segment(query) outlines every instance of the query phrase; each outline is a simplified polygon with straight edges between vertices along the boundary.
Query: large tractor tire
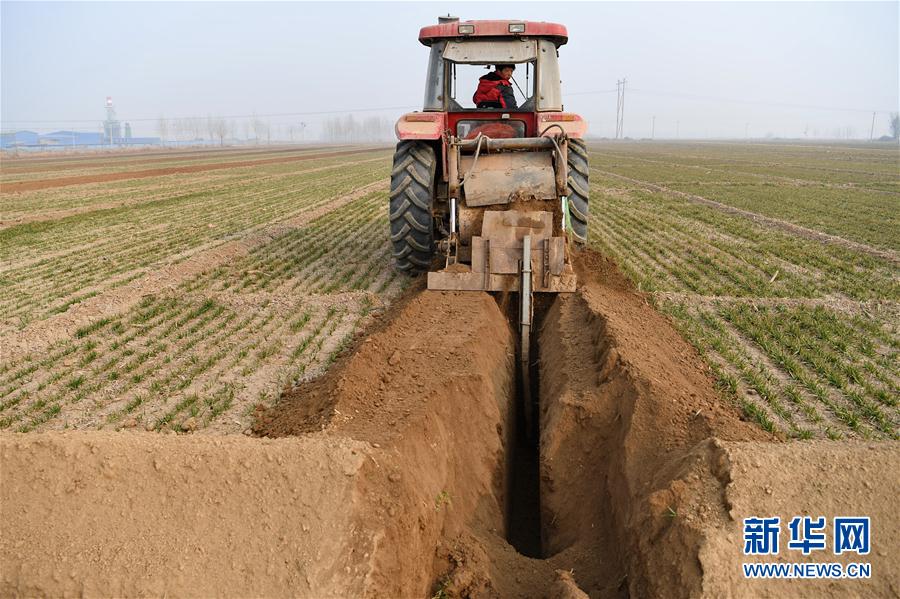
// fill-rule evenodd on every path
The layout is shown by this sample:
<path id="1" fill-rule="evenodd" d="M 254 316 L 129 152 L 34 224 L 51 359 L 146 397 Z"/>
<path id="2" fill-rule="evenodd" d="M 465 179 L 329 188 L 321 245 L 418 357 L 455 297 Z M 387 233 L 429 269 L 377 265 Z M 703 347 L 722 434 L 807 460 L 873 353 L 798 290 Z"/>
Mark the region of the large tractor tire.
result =
<path id="1" fill-rule="evenodd" d="M 390 236 L 393 246 L 394 268 L 409 274 L 416 274 L 428 271 L 434 252 L 434 237 L 432 219 L 432 209 L 435 186 L 436 158 L 433 147 L 422 141 L 400 141 L 396 147 L 391 175 L 389 219 L 390 223 Z"/>
<path id="2" fill-rule="evenodd" d="M 588 232 L 589 204 L 589 169 L 588 154 L 585 141 L 581 139 L 570 139 L 568 146 L 568 203 L 571 221 L 571 225 L 575 241 L 579 245 L 587 244 Z"/>

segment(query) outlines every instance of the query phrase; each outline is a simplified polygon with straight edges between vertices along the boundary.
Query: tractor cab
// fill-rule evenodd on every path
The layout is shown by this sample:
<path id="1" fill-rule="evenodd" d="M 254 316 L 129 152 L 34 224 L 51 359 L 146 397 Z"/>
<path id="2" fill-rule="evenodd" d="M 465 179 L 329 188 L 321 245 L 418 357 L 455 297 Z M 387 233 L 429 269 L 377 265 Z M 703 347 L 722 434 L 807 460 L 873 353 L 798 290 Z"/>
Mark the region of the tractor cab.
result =
<path id="1" fill-rule="evenodd" d="M 580 137 L 587 125 L 576 115 L 563 113 L 558 48 L 568 42 L 567 28 L 559 24 L 527 21 L 460 21 L 452 17 L 440 17 L 439 24 L 422 28 L 418 40 L 430 49 L 422 112 L 446 114 L 446 131 L 461 139 L 473 139 L 481 130 L 493 131 L 492 138 L 537 137 L 550 128 L 561 129 Z M 516 108 L 477 108 L 472 99 L 479 79 L 498 64 L 513 64 L 516 68 L 511 83 L 517 102 Z M 397 127 L 402 140 L 404 129 L 417 129 L 402 118 Z M 495 124 L 486 130 L 485 124 Z"/>
<path id="2" fill-rule="evenodd" d="M 553 41 L 546 39 L 526 39 L 511 37 L 490 40 L 474 38 L 452 39 L 440 39 L 432 43 L 426 85 L 424 110 L 450 113 L 449 124 L 452 132 L 462 139 L 474 137 L 474 132 L 485 122 L 504 121 L 505 127 L 493 128 L 495 132 L 506 130 L 502 137 L 534 137 L 538 135 L 535 113 L 562 111 L 557 50 Z M 506 108 L 479 108 L 474 105 L 473 96 L 481 76 L 492 71 L 496 64 L 514 64 L 515 71 L 510 82 L 517 106 Z"/>

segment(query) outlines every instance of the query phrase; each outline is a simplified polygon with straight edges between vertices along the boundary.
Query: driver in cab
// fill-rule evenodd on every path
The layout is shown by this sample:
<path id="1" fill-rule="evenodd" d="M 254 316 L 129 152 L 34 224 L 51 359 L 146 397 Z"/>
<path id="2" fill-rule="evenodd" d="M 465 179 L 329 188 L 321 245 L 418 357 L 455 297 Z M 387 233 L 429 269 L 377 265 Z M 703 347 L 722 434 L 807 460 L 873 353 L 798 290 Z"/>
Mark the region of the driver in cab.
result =
<path id="1" fill-rule="evenodd" d="M 479 78 L 479 84 L 473 97 L 473 101 L 477 108 L 500 109 L 517 109 L 517 102 L 510 81 L 515 68 L 514 64 L 497 64 L 494 71 Z"/>

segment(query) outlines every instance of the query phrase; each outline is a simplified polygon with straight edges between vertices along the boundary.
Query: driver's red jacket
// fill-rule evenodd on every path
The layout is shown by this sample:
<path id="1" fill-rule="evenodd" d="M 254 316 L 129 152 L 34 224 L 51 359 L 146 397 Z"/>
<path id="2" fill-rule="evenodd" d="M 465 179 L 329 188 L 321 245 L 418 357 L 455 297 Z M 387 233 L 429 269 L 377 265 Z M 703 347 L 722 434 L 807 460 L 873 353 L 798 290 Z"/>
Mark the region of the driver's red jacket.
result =
<path id="1" fill-rule="evenodd" d="M 479 78 L 479 83 L 476 91 L 473 97 L 473 101 L 478 108 L 509 108 L 516 109 L 517 103 L 510 82 L 502 78 L 495 72 L 491 72 Z"/>

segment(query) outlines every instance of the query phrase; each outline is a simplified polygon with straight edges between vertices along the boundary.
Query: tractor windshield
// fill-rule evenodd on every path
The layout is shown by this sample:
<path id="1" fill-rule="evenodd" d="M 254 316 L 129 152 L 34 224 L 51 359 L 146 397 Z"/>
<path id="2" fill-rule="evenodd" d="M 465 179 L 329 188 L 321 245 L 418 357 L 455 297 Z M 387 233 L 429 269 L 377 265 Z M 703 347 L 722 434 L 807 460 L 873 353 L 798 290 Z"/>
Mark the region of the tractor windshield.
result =
<path id="1" fill-rule="evenodd" d="M 462 109 L 475 109 L 474 94 L 479 84 L 480 78 L 494 72 L 494 65 L 489 65 L 454 63 L 449 63 L 451 83 L 450 89 L 451 111 Z M 535 67 L 533 62 L 515 64 L 516 68 L 510 81 L 512 93 L 517 101 L 515 110 L 534 111 L 533 95 Z"/>
<path id="2" fill-rule="evenodd" d="M 511 81 L 518 111 L 543 111 L 562 110 L 557 52 L 555 45 L 549 40 L 522 39 L 478 40 L 473 39 L 442 42 L 433 44 L 426 85 L 425 110 L 445 110 L 450 111 L 475 110 L 474 93 L 479 83 L 479 78 L 493 71 L 496 64 L 514 64 L 516 68 Z"/>

